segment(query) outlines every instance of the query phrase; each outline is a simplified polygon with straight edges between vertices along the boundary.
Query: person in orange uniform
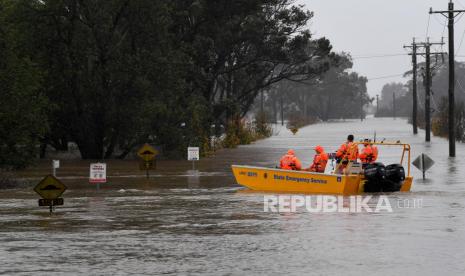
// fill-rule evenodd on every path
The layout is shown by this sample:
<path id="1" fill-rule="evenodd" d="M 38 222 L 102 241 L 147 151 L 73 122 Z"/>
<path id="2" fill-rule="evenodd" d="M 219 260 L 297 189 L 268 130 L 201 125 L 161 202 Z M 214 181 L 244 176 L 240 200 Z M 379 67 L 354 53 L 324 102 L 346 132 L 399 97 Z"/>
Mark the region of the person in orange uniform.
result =
<path id="1" fill-rule="evenodd" d="M 329 158 L 327 153 L 325 153 L 324 148 L 319 145 L 315 147 L 315 151 L 316 153 L 314 157 L 313 163 L 308 170 L 309 171 L 313 172 L 324 173 L 327 163 Z"/>
<path id="2" fill-rule="evenodd" d="M 347 141 L 343 144 L 342 144 L 336 153 L 337 162 L 338 164 L 337 168 L 338 173 L 342 173 L 345 168 L 346 168 L 349 161 L 354 162 L 356 162 L 358 157 L 358 145 L 353 142 L 355 137 L 351 134 L 347 136 Z"/>
<path id="3" fill-rule="evenodd" d="M 283 156 L 280 161 L 280 167 L 281 169 L 290 170 L 301 170 L 301 163 L 299 159 L 295 156 L 295 154 L 294 150 L 290 149 L 289 149 L 286 155 Z"/>
<path id="4" fill-rule="evenodd" d="M 376 146 L 375 145 L 371 145 L 369 140 L 367 139 L 365 139 L 364 147 L 361 152 L 359 156 L 360 160 L 361 160 L 362 164 L 368 164 L 373 163 L 377 160 L 378 154 L 378 150 Z"/>
<path id="5" fill-rule="evenodd" d="M 358 157 L 358 148 L 356 144 L 354 144 L 354 137 L 351 133 L 351 135 L 348 135 L 347 140 L 344 144 L 342 144 L 336 153 L 336 157 L 337 157 L 339 161 L 356 161 Z"/>

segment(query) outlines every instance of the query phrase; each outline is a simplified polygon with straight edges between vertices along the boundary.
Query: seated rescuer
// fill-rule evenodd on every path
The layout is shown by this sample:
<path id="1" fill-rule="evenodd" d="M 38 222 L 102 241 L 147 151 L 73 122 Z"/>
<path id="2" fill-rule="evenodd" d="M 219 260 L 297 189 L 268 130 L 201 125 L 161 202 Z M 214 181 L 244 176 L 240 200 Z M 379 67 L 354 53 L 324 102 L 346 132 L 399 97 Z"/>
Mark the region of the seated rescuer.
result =
<path id="1" fill-rule="evenodd" d="M 337 172 L 341 174 L 346 167 L 349 162 L 349 161 L 354 162 L 356 162 L 358 157 L 358 145 L 353 142 L 355 137 L 351 134 L 347 136 L 347 141 L 343 144 L 342 144 L 336 153 L 337 162 L 338 166 L 337 167 Z"/>
<path id="2" fill-rule="evenodd" d="M 297 157 L 295 155 L 294 150 L 290 149 L 289 149 L 286 155 L 283 156 L 280 161 L 280 167 L 281 169 L 290 170 L 301 170 L 301 163 Z"/>
<path id="3" fill-rule="evenodd" d="M 324 148 L 321 146 L 319 145 L 315 147 L 315 151 L 316 153 L 314 157 L 313 164 L 306 170 L 314 172 L 324 173 L 327 163 L 329 158 L 327 153 L 325 153 Z"/>
<path id="4" fill-rule="evenodd" d="M 370 144 L 370 140 L 369 139 L 365 139 L 364 142 L 364 147 L 361 152 L 359 156 L 360 159 L 363 165 L 368 164 L 374 163 L 377 159 L 378 155 L 378 150 L 376 146 Z"/>

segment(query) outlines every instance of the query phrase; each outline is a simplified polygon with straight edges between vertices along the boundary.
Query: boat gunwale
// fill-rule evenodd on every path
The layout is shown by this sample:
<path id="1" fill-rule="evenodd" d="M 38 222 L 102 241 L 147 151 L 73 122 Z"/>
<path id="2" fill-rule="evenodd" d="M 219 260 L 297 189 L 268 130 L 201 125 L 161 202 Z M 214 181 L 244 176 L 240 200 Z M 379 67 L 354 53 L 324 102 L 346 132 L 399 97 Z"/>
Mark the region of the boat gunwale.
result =
<path id="1" fill-rule="evenodd" d="M 325 173 L 311 172 L 307 171 L 289 170 L 282 169 L 276 168 L 260 167 L 256 166 L 240 165 L 231 165 L 232 168 L 244 168 L 255 169 L 284 172 L 289 173 L 289 172 L 296 173 L 306 174 L 315 175 L 321 175 L 332 176 L 343 177 L 352 176 L 350 175 L 341 174 Z"/>

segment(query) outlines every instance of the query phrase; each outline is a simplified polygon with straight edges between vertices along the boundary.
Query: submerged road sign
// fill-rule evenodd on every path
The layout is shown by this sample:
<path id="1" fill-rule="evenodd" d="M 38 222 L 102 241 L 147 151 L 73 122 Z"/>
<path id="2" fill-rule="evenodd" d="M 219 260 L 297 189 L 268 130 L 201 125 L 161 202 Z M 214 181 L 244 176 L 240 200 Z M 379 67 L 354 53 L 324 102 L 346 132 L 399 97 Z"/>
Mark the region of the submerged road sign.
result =
<path id="1" fill-rule="evenodd" d="M 90 169 L 89 182 L 92 183 L 106 183 L 106 163 L 93 163 L 91 164 L 90 165 Z"/>
<path id="2" fill-rule="evenodd" d="M 40 195 L 43 199 L 47 199 L 51 200 L 59 198 L 64 192 L 67 188 L 64 184 L 55 177 L 52 175 L 48 175 L 43 179 L 35 186 L 34 191 Z"/>
<path id="3" fill-rule="evenodd" d="M 155 169 L 153 168 L 157 166 L 154 160 L 155 158 L 159 153 L 158 151 L 148 144 L 144 144 L 138 152 L 138 156 L 142 158 L 143 162 L 140 166 L 140 169 L 146 171 L 146 177 L 149 178 L 149 170 Z"/>
<path id="4" fill-rule="evenodd" d="M 39 199 L 39 206 L 55 206 L 64 205 L 64 201 L 63 198 L 57 198 L 55 199 Z"/>
<path id="5" fill-rule="evenodd" d="M 137 154 L 140 157 L 145 161 L 149 161 L 154 159 L 156 155 L 160 154 L 159 153 L 158 151 L 148 144 L 144 144 L 139 150 Z"/>
<path id="6" fill-rule="evenodd" d="M 199 151 L 199 147 L 188 147 L 187 154 L 188 152 L 188 161 L 198 161 L 200 158 Z"/>
<path id="7" fill-rule="evenodd" d="M 433 166 L 435 162 L 427 155 L 423 153 L 415 159 L 412 163 L 415 167 L 422 171 L 423 175 L 423 180 L 425 177 L 425 172 Z"/>

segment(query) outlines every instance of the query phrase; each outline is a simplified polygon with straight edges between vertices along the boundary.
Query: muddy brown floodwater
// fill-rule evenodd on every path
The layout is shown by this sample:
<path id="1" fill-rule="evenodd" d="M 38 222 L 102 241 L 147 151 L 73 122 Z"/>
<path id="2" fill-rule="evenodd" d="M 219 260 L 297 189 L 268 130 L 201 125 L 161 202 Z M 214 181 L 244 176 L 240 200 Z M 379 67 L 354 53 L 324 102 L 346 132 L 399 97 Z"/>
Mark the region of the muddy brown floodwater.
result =
<path id="1" fill-rule="evenodd" d="M 402 119 L 369 119 L 361 123 L 357 121 L 338 122 L 313 125 L 302 129 L 294 136 L 286 129 L 277 129 L 278 134 L 268 139 L 232 150 L 222 150 L 214 157 L 202 160 L 198 166 L 201 171 L 198 178 L 189 176 L 190 163 L 184 162 L 163 162 L 150 180 L 143 179 L 134 162 L 125 161 L 109 163 L 110 181 L 99 189 L 87 183 L 88 162 L 63 162 L 58 175 L 69 188 L 64 195 L 66 205 L 57 208 L 51 217 L 46 208 L 37 207 L 37 197 L 31 189 L 0 190 L 0 274 L 49 275 L 79 274 L 94 275 L 158 274 L 269 275 L 284 273 L 291 275 L 313 274 L 318 275 L 397 275 L 465 275 L 465 168 L 461 159 L 465 156 L 465 145 L 457 144 L 457 159 L 447 158 L 447 140 L 433 137 L 431 144 L 425 145 L 423 132 L 413 137 L 410 126 Z M 368 213 L 308 213 L 304 209 L 292 214 L 263 212 L 263 193 L 239 193 L 230 169 L 230 164 L 245 164 L 263 166 L 274 166 L 281 155 L 290 147 L 294 148 L 304 164 L 308 165 L 312 158 L 311 148 L 318 143 L 333 152 L 349 133 L 353 133 L 359 138 L 372 136 L 375 129 L 379 138 L 409 142 L 412 146 L 412 157 L 424 152 L 435 160 L 436 164 L 427 174 L 427 180 L 422 180 L 419 170 L 411 169 L 415 179 L 411 192 L 388 194 L 394 212 Z M 49 169 L 40 165 L 36 170 L 30 170 L 25 177 L 34 182 Z M 394 161 L 394 151 L 380 149 L 381 160 Z M 415 202 L 421 200 L 421 208 L 404 208 L 394 202 Z"/>

